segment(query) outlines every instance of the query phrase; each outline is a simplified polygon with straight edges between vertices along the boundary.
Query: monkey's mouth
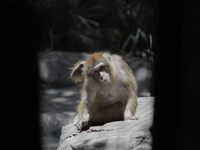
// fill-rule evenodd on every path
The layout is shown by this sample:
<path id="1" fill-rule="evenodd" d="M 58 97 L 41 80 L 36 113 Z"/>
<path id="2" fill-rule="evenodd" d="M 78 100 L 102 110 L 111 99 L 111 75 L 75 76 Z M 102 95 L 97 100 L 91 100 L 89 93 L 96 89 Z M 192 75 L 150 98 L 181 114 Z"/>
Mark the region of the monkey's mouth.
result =
<path id="1" fill-rule="evenodd" d="M 108 83 L 109 82 L 108 79 L 104 79 L 106 80 L 99 80 L 103 83 Z"/>

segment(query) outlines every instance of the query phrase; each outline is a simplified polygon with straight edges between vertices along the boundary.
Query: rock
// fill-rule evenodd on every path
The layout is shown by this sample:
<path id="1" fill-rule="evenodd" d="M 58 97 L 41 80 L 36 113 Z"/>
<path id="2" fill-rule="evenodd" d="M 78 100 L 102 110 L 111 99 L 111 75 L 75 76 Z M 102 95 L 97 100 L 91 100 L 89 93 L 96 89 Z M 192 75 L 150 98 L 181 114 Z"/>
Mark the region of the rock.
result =
<path id="1" fill-rule="evenodd" d="M 70 72 L 71 72 L 70 68 L 73 67 L 74 63 L 75 63 L 79 60 L 83 59 L 84 61 L 89 55 L 90 54 L 82 53 L 74 53 L 66 52 L 53 51 L 49 52 L 43 52 L 39 53 L 39 70 L 40 78 L 43 84 L 41 85 L 44 87 L 60 87 L 74 84 L 70 78 Z"/>
<path id="2" fill-rule="evenodd" d="M 153 62 L 149 61 L 145 59 L 137 58 L 135 58 L 131 61 L 129 61 L 127 62 L 130 67 L 132 70 L 136 79 L 138 87 L 138 90 L 137 95 L 140 96 L 149 96 L 154 95 L 153 92 L 152 83 L 153 85 Z"/>
<path id="3" fill-rule="evenodd" d="M 68 124 L 62 128 L 62 133 L 60 137 L 60 142 L 59 146 L 57 150 L 102 150 L 127 150 L 131 149 L 136 150 L 151 150 L 152 136 L 149 129 L 152 125 L 153 121 L 153 113 L 154 97 L 142 97 L 138 99 L 138 106 L 136 114 L 139 118 L 138 120 L 131 120 L 111 122 L 103 125 L 104 126 L 94 126 L 90 127 L 87 131 L 78 132 L 73 124 Z"/>
<path id="4" fill-rule="evenodd" d="M 48 89 L 42 90 L 40 93 L 40 126 L 41 138 L 45 141 L 51 140 L 54 139 L 56 140 L 58 145 L 59 137 L 61 133 L 62 126 L 66 125 L 67 124 L 72 123 L 73 119 L 77 114 L 76 110 L 77 110 L 78 101 L 79 97 L 76 86 L 69 86 L 64 88 Z M 52 141 L 48 142 L 52 144 Z M 55 150 L 58 146 L 54 149 Z M 46 141 L 45 144 L 47 143 Z"/>

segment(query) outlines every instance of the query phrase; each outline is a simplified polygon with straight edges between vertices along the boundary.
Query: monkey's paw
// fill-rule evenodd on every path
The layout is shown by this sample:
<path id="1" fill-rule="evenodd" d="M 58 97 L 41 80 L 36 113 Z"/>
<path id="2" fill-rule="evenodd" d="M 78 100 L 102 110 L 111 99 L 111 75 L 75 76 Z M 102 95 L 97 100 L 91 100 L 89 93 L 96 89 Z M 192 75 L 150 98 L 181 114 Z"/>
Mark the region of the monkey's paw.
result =
<path id="1" fill-rule="evenodd" d="M 132 116 L 128 119 L 133 120 L 137 120 L 140 119 L 136 116 Z"/>
<path id="2" fill-rule="evenodd" d="M 82 121 L 82 120 L 78 122 L 76 126 L 76 129 L 79 131 L 86 129 L 89 127 L 88 122 L 89 121 Z"/>

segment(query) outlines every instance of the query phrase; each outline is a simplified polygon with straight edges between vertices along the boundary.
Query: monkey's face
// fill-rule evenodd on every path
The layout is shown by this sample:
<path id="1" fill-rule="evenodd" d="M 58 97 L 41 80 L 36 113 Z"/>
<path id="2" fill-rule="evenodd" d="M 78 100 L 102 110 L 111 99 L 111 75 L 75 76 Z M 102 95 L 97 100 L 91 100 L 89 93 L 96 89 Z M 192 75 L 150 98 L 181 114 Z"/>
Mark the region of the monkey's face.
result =
<path id="1" fill-rule="evenodd" d="M 100 82 L 104 84 L 109 83 L 110 83 L 110 77 L 108 67 L 103 63 L 99 63 L 99 64 L 92 68 L 91 72 L 94 78 Z"/>

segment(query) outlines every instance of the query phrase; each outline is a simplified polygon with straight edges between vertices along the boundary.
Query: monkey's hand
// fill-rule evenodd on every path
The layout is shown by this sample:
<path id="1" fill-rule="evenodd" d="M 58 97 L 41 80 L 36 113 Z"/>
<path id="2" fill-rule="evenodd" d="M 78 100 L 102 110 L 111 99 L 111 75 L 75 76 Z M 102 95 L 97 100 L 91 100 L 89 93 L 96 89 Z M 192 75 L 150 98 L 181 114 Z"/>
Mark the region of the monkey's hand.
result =
<path id="1" fill-rule="evenodd" d="M 128 119 L 133 120 L 137 120 L 140 119 L 136 116 L 132 116 Z"/>
<path id="2" fill-rule="evenodd" d="M 81 121 L 80 119 L 76 125 L 76 129 L 80 131 L 83 130 L 85 130 L 89 128 L 89 125 L 88 120 L 81 119 Z"/>
<path id="3" fill-rule="evenodd" d="M 134 101 L 133 100 L 135 99 L 131 99 L 130 97 L 129 102 L 126 106 L 124 113 L 124 119 L 126 120 L 130 119 L 128 120 L 137 120 L 138 118 L 139 117 L 135 116 L 136 109 L 136 105 L 135 108 L 133 104 Z"/>
<path id="4" fill-rule="evenodd" d="M 75 126 L 76 126 L 76 129 L 80 131 L 80 130 L 84 130 L 89 128 L 89 122 L 88 124 L 89 118 L 90 118 L 88 113 L 83 113 L 81 116 L 79 115 L 76 116 L 73 121 Z"/>

